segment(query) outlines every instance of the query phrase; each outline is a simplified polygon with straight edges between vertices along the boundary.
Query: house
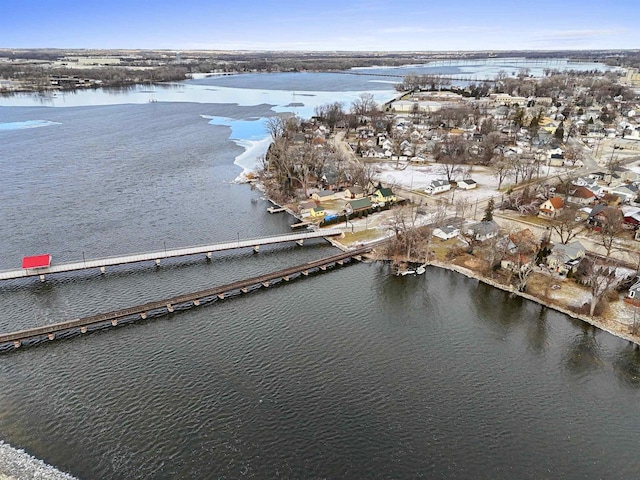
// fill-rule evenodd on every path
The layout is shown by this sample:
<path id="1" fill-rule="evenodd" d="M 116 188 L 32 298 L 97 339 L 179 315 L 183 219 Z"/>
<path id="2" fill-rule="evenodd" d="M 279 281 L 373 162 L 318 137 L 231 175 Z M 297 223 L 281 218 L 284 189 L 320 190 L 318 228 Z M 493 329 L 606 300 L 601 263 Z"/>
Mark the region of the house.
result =
<path id="1" fill-rule="evenodd" d="M 626 206 L 627 207 L 622 207 L 623 217 L 624 224 L 634 228 L 637 228 L 638 225 L 640 225 L 640 208 L 636 207 Z"/>
<path id="2" fill-rule="evenodd" d="M 616 194 L 612 193 L 605 193 L 600 199 L 600 203 L 605 204 L 608 206 L 618 206 L 622 203 L 623 199 L 623 198 Z"/>
<path id="3" fill-rule="evenodd" d="M 460 233 L 460 229 L 449 225 L 449 226 L 437 228 L 433 232 L 433 236 L 446 240 L 451 239 L 457 237 Z"/>
<path id="4" fill-rule="evenodd" d="M 372 195 L 372 201 L 379 203 L 392 202 L 397 201 L 397 198 L 390 188 L 385 188 L 378 186 Z"/>
<path id="5" fill-rule="evenodd" d="M 568 192 L 567 199 L 568 202 L 581 205 L 587 205 L 595 201 L 597 197 L 594 192 L 587 188 L 582 186 L 579 186 L 574 188 L 570 188 Z"/>
<path id="6" fill-rule="evenodd" d="M 571 182 L 573 186 L 580 186 L 590 188 L 596 187 L 598 185 L 597 180 L 598 179 L 591 177 L 593 176 L 587 176 L 585 177 L 581 177 L 576 179 Z"/>
<path id="7" fill-rule="evenodd" d="M 563 201 L 561 197 L 555 196 L 543 202 L 540 206 L 539 216 L 547 218 L 555 218 L 559 211 L 565 206 Z"/>
<path id="8" fill-rule="evenodd" d="M 304 217 L 310 216 L 310 214 L 311 210 L 317 206 L 316 202 L 311 200 L 307 201 L 305 201 L 300 203 L 298 209 L 301 215 Z"/>
<path id="9" fill-rule="evenodd" d="M 425 192 L 432 195 L 445 192 L 450 190 L 451 186 L 449 182 L 445 180 L 433 180 L 430 184 L 425 187 Z"/>
<path id="10" fill-rule="evenodd" d="M 477 182 L 471 179 L 465 179 L 458 182 L 457 183 L 457 187 L 466 190 L 477 188 Z"/>
<path id="11" fill-rule="evenodd" d="M 574 271 L 582 258 L 584 257 L 586 250 L 579 241 L 575 241 L 569 244 L 558 244 L 554 245 L 546 260 L 548 267 L 560 275 L 566 275 L 570 272 Z"/>
<path id="12" fill-rule="evenodd" d="M 611 207 L 604 204 L 597 204 L 592 209 L 587 219 L 587 223 L 596 229 L 602 227 L 609 225 L 621 225 L 623 222 L 623 214 L 621 210 L 615 207 Z"/>
<path id="13" fill-rule="evenodd" d="M 638 196 L 638 187 L 632 184 L 627 185 L 622 185 L 610 191 L 610 193 L 617 195 L 623 198 L 624 203 L 628 203 L 633 200 L 635 200 Z"/>
<path id="14" fill-rule="evenodd" d="M 344 192 L 344 197 L 352 199 L 365 197 L 364 196 L 364 190 L 361 186 L 354 185 L 354 186 L 347 188 Z"/>
<path id="15" fill-rule="evenodd" d="M 627 298 L 632 299 L 633 299 L 635 303 L 640 301 L 640 280 L 639 280 L 630 287 L 629 292 Z"/>
<path id="16" fill-rule="evenodd" d="M 321 206 L 317 206 L 319 207 L 315 207 L 310 210 L 310 216 L 313 218 L 324 218 L 325 214 L 325 209 Z"/>
<path id="17" fill-rule="evenodd" d="M 357 198 L 359 199 L 354 199 L 350 201 L 345 204 L 345 208 L 346 212 L 350 214 L 356 212 L 366 210 L 372 207 L 371 199 L 367 198 Z"/>
<path id="18" fill-rule="evenodd" d="M 312 199 L 320 202 L 325 201 L 327 201 L 335 199 L 335 192 L 331 190 L 320 190 L 320 191 L 313 193 L 311 196 Z"/>
<path id="19" fill-rule="evenodd" d="M 482 221 L 472 225 L 468 229 L 467 233 L 475 239 L 482 242 L 483 241 L 493 238 L 497 236 L 499 232 L 499 226 L 492 220 L 490 221 Z"/>

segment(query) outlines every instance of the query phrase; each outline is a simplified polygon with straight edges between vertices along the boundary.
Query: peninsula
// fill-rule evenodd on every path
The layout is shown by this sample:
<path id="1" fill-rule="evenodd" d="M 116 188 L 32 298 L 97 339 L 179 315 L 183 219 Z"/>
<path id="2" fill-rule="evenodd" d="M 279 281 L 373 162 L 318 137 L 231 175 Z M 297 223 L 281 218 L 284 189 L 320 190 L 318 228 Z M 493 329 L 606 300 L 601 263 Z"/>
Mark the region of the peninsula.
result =
<path id="1" fill-rule="evenodd" d="M 379 106 L 370 94 L 361 94 L 350 106 L 338 102 L 319 106 L 310 120 L 284 116 L 271 118 L 266 125 L 273 142 L 255 179 L 263 185 L 269 197 L 298 214 L 300 218 L 318 228 L 342 228 L 346 248 L 368 243 L 377 244 L 375 259 L 390 260 L 394 274 L 414 273 L 416 265 L 429 264 L 454 270 L 575 317 L 640 345 L 640 318 L 637 314 L 638 270 L 640 266 L 640 126 L 636 112 L 640 111 L 638 71 L 631 68 L 584 72 L 547 70 L 541 78 L 534 78 L 528 71 L 502 72 L 490 82 L 473 82 L 456 87 L 444 76 L 408 76 L 397 83 L 398 96 Z"/>

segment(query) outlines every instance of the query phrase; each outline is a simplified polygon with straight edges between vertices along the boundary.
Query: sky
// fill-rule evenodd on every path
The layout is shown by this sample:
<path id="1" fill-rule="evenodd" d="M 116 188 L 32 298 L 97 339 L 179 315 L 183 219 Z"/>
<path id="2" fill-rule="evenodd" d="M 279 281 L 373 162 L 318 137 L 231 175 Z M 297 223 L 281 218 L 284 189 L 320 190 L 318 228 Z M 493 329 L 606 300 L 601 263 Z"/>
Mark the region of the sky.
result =
<path id="1" fill-rule="evenodd" d="M 416 51 L 500 50 L 640 49 L 640 0 L 386 0 L 280 0 L 0 0 L 0 48 L 71 48 L 207 50 Z"/>

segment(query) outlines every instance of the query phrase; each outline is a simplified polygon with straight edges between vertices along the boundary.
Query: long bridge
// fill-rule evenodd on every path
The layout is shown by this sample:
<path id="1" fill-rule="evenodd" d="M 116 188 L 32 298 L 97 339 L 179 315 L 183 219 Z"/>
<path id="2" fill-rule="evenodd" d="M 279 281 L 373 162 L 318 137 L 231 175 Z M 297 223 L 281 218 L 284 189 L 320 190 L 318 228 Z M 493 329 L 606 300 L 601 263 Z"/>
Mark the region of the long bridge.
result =
<path id="1" fill-rule="evenodd" d="M 46 266 L 37 268 L 24 268 L 17 270 L 10 270 L 0 271 L 0 280 L 7 280 L 38 276 L 44 281 L 46 275 L 80 270 L 97 269 L 104 273 L 107 267 L 111 266 L 149 261 L 154 261 L 158 266 L 162 259 L 203 254 L 210 259 L 213 252 L 245 248 L 252 248 L 257 252 L 260 246 L 280 243 L 295 242 L 301 245 L 307 239 L 338 236 L 343 232 L 338 229 L 325 229 L 316 231 L 243 240 L 207 245 L 196 246 L 177 249 L 173 249 L 119 256 Z"/>
<path id="2" fill-rule="evenodd" d="M 425 74 L 426 76 L 430 76 L 444 80 L 457 81 L 464 81 L 478 83 L 495 83 L 496 79 L 478 78 L 471 74 L 467 76 L 463 75 L 447 74 L 439 73 L 437 74 Z M 350 75 L 361 76 L 386 77 L 392 78 L 405 79 L 406 74 L 373 73 L 349 71 L 332 71 L 331 73 Z"/>
<path id="3" fill-rule="evenodd" d="M 360 260 L 362 255 L 372 250 L 367 246 L 336 255 L 266 274 L 197 292 L 180 295 L 123 309 L 28 329 L 0 335 L 0 351 L 13 351 L 22 346 L 35 345 L 92 331 L 160 316 L 214 302 L 226 297 L 245 293 L 270 286 L 281 281 L 287 282 L 300 277 L 305 277 L 315 271 L 325 271 L 329 268 L 344 265 L 353 259 Z"/>

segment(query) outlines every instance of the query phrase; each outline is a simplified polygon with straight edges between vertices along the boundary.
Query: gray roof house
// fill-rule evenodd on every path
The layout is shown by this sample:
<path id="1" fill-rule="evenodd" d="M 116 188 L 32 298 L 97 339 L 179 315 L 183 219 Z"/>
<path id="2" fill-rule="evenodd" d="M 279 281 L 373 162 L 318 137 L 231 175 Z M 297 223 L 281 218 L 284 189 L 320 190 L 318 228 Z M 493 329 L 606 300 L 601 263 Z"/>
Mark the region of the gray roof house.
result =
<path id="1" fill-rule="evenodd" d="M 584 256 L 586 251 L 583 245 L 578 241 L 574 241 L 566 245 L 564 244 L 558 244 L 554 245 L 550 253 L 547 257 L 546 261 L 549 268 L 562 275 L 567 275 L 570 271 L 574 271 L 580 261 Z"/>
<path id="2" fill-rule="evenodd" d="M 492 220 L 490 221 L 482 221 L 477 223 L 470 226 L 468 230 L 468 234 L 473 236 L 474 239 L 480 241 L 484 241 L 488 239 L 493 238 L 497 236 L 499 232 L 499 226 Z"/>

